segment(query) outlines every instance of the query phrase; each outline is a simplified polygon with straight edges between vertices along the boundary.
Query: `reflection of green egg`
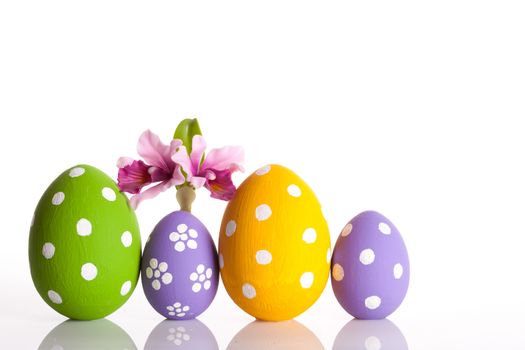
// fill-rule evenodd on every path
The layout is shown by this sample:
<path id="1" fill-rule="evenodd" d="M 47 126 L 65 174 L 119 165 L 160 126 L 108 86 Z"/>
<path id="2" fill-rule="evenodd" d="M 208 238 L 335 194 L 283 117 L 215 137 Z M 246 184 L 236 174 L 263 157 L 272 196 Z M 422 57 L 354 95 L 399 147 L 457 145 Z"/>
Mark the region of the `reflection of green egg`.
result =
<path id="1" fill-rule="evenodd" d="M 91 166 L 79 165 L 64 172 L 50 185 L 38 203 L 31 228 L 29 242 L 29 255 L 32 278 L 37 290 L 43 299 L 56 311 L 70 318 L 84 320 L 102 318 L 118 309 L 130 296 L 136 285 L 139 272 L 141 245 L 138 224 L 134 213 L 125 195 L 120 192 L 112 179 L 101 171 Z"/>
<path id="2" fill-rule="evenodd" d="M 41 343 L 38 349 L 44 350 L 53 349 L 69 350 L 70 349 L 126 349 L 131 350 L 137 348 L 130 336 L 121 328 L 108 320 L 103 319 L 89 322 L 85 322 L 68 320 L 60 324 L 51 331 L 44 339 Z"/>

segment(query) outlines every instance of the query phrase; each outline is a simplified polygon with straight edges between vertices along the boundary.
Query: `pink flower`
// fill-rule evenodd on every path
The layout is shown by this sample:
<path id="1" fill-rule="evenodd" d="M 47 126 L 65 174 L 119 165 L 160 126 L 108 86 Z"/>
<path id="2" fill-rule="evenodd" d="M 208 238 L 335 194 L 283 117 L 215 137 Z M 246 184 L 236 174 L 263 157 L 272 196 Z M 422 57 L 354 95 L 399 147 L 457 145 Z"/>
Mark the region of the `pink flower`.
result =
<path id="1" fill-rule="evenodd" d="M 208 155 L 204 158 L 204 152 L 206 148 L 206 143 L 203 137 L 199 135 L 195 135 L 192 140 L 192 150 L 189 156 L 185 146 L 180 146 L 172 157 L 173 161 L 181 166 L 186 174 L 186 180 L 195 188 L 206 187 L 211 193 L 211 197 L 223 200 L 231 200 L 236 190 L 231 178 L 233 172 L 238 170 L 243 171 L 242 163 L 244 162 L 244 152 L 242 148 L 230 146 L 211 150 Z"/>
<path id="2" fill-rule="evenodd" d="M 181 167 L 172 160 L 173 155 L 182 144 L 181 140 L 172 140 L 169 145 L 163 144 L 157 135 L 148 130 L 140 136 L 137 148 L 138 153 L 148 164 L 139 159 L 138 161 L 127 157 L 121 157 L 116 164 L 119 168 L 118 179 L 119 190 L 133 194 L 130 201 L 133 208 L 136 208 L 142 200 L 152 198 L 171 187 L 185 183 L 185 179 L 181 171 Z M 143 188 L 154 183 L 158 183 L 142 192 Z"/>

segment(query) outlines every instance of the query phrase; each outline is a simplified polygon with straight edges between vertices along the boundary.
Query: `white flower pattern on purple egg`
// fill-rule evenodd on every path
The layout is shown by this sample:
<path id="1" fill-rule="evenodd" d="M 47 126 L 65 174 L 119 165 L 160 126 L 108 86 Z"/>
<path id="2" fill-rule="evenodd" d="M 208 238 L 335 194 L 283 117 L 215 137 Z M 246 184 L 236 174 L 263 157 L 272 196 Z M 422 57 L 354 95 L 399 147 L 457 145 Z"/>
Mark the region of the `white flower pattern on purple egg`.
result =
<path id="1" fill-rule="evenodd" d="M 167 272 L 168 268 L 168 264 L 165 262 L 158 263 L 160 262 L 155 258 L 150 259 L 149 265 L 146 269 L 146 277 L 152 280 L 151 284 L 153 289 L 160 290 L 162 284 L 167 285 L 171 283 L 173 278 L 171 273 Z"/>
<path id="2" fill-rule="evenodd" d="M 169 335 L 165 338 L 169 341 L 172 342 L 176 345 L 178 346 L 182 345 L 183 341 L 189 342 L 191 338 L 190 335 L 186 333 L 186 328 L 182 326 L 178 326 L 177 328 L 170 328 L 169 331 Z"/>
<path id="3" fill-rule="evenodd" d="M 205 290 L 209 290 L 211 286 L 210 278 L 211 278 L 213 274 L 212 268 L 208 267 L 207 270 L 204 264 L 199 264 L 196 269 L 196 271 L 191 273 L 189 279 L 193 282 L 192 288 L 193 292 L 198 293 L 203 287 Z"/>
<path id="4" fill-rule="evenodd" d="M 177 231 L 170 233 L 169 237 L 170 241 L 175 242 L 174 249 L 178 252 L 183 252 L 187 248 L 192 249 L 196 249 L 198 246 L 196 239 L 198 238 L 198 232 L 194 229 L 190 228 L 189 230 L 186 224 L 179 224 L 177 227 Z"/>
<path id="5" fill-rule="evenodd" d="M 177 302 L 172 305 L 167 306 L 166 308 L 168 312 L 168 315 L 174 317 L 184 317 L 189 310 L 190 310 L 190 306 L 188 305 L 184 305 L 184 306 L 179 302 Z"/>

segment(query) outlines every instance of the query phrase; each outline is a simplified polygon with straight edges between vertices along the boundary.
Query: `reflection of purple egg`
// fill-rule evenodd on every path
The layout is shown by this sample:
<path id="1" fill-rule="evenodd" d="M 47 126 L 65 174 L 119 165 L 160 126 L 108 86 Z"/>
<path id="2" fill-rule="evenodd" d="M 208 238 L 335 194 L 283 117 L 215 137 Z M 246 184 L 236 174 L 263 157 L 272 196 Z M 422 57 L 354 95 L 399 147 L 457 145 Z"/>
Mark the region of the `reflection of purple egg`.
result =
<path id="1" fill-rule="evenodd" d="M 337 335 L 334 342 L 332 350 L 344 350 L 348 349 L 359 350 L 408 350 L 408 345 L 402 333 L 395 324 L 388 320 L 359 320 L 353 319 L 344 326 Z"/>
<path id="2" fill-rule="evenodd" d="M 179 320 L 192 319 L 204 312 L 214 299 L 217 289 L 219 276 L 217 252 L 213 241 L 206 227 L 191 213 L 183 211 L 176 211 L 166 216 L 156 225 L 144 249 L 141 269 L 143 289 L 148 300 L 155 310 L 167 318 Z"/>
<path id="3" fill-rule="evenodd" d="M 335 245 L 332 260 L 332 273 L 331 280 L 333 290 L 338 301 L 348 313 L 359 319 L 381 319 L 386 317 L 396 310 L 402 302 L 407 292 L 409 281 L 409 263 L 407 251 L 402 238 L 395 226 L 385 217 L 377 212 L 368 211 L 355 216 L 343 229 Z"/>
<path id="4" fill-rule="evenodd" d="M 211 350 L 218 350 L 219 348 L 216 339 L 208 327 L 198 320 L 180 321 L 168 320 L 164 320 L 155 327 L 149 335 L 144 347 L 145 350 L 161 350 L 176 349 L 181 350 L 188 349 Z"/>

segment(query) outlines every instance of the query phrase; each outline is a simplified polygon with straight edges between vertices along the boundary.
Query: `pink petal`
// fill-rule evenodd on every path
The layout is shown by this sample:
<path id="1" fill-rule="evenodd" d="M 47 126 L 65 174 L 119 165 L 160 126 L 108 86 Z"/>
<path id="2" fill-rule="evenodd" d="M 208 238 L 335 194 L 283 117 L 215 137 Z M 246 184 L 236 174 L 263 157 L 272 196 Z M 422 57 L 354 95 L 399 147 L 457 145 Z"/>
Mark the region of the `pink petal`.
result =
<path id="1" fill-rule="evenodd" d="M 206 178 L 198 176 L 193 176 L 189 181 L 192 186 L 196 189 L 201 188 L 206 182 Z"/>
<path id="2" fill-rule="evenodd" d="M 143 192 L 142 192 L 131 197 L 130 201 L 132 208 L 136 209 L 141 202 L 147 199 L 150 199 L 155 197 L 159 194 L 165 191 L 171 187 L 176 185 L 176 180 L 168 180 L 170 181 L 165 181 L 158 184 L 149 188 Z"/>
<path id="3" fill-rule="evenodd" d="M 181 140 L 177 139 L 172 139 L 170 143 L 170 154 L 172 155 L 176 152 L 179 147 L 183 145 L 183 142 Z"/>
<path id="4" fill-rule="evenodd" d="M 149 185 L 152 181 L 149 171 L 149 167 L 144 162 L 140 161 L 133 161 L 129 164 L 119 169 L 118 176 L 118 186 L 120 190 L 126 192 L 134 194 L 139 193 L 141 189 L 145 186 Z"/>
<path id="5" fill-rule="evenodd" d="M 208 180 L 204 186 L 211 192 L 211 197 L 227 201 L 232 199 L 235 194 L 236 190 L 231 178 L 232 172 L 228 170 L 221 171 L 214 171 L 215 175 L 215 180 Z"/>
<path id="6" fill-rule="evenodd" d="M 168 172 L 172 172 L 174 165 L 171 159 L 171 147 L 166 145 L 161 142 L 158 136 L 149 130 L 146 130 L 140 137 L 137 147 L 137 151 L 140 156 L 147 162 L 152 165 L 162 169 Z"/>
<path id="7" fill-rule="evenodd" d="M 243 171 L 242 165 L 244 162 L 244 151 L 242 147 L 234 146 L 229 146 L 218 149 L 214 149 L 207 155 L 202 167 L 203 170 L 207 169 L 211 169 L 215 171 L 230 170 L 239 170 Z"/>
<path id="8" fill-rule="evenodd" d="M 194 174 L 195 174 L 199 172 L 200 165 L 206 148 L 206 143 L 204 138 L 200 135 L 194 135 L 192 141 L 192 149 L 190 157 L 193 168 Z"/>
<path id="9" fill-rule="evenodd" d="M 134 159 L 129 157 L 120 157 L 117 161 L 117 167 L 119 168 L 123 168 L 130 165 L 134 162 Z"/>
<path id="10" fill-rule="evenodd" d="M 207 180 L 214 180 L 216 179 L 216 175 L 213 169 L 207 169 L 201 172 L 201 176 L 205 176 L 203 177 Z"/>
<path id="11" fill-rule="evenodd" d="M 160 182 L 169 180 L 171 177 L 171 173 L 164 170 L 164 169 L 156 167 L 157 166 L 151 166 L 148 171 L 151 177 L 152 182 Z"/>
<path id="12" fill-rule="evenodd" d="M 187 150 L 185 146 L 180 146 L 172 156 L 171 158 L 173 162 L 179 165 L 180 165 L 186 174 L 188 179 L 191 179 L 194 173 L 190 158 L 188 155 Z"/>
<path id="13" fill-rule="evenodd" d="M 149 188 L 143 192 L 142 192 L 131 197 L 130 201 L 132 208 L 136 209 L 140 203 L 144 200 L 153 198 L 155 197 L 169 188 L 170 186 L 166 185 L 170 182 L 167 181 L 166 182 L 162 182 L 156 185 Z"/>
<path id="14" fill-rule="evenodd" d="M 176 167 L 172 174 L 172 178 L 171 183 L 172 181 L 172 186 L 175 186 L 183 184 L 187 181 L 182 173 L 181 168 L 180 166 L 176 166 Z"/>

